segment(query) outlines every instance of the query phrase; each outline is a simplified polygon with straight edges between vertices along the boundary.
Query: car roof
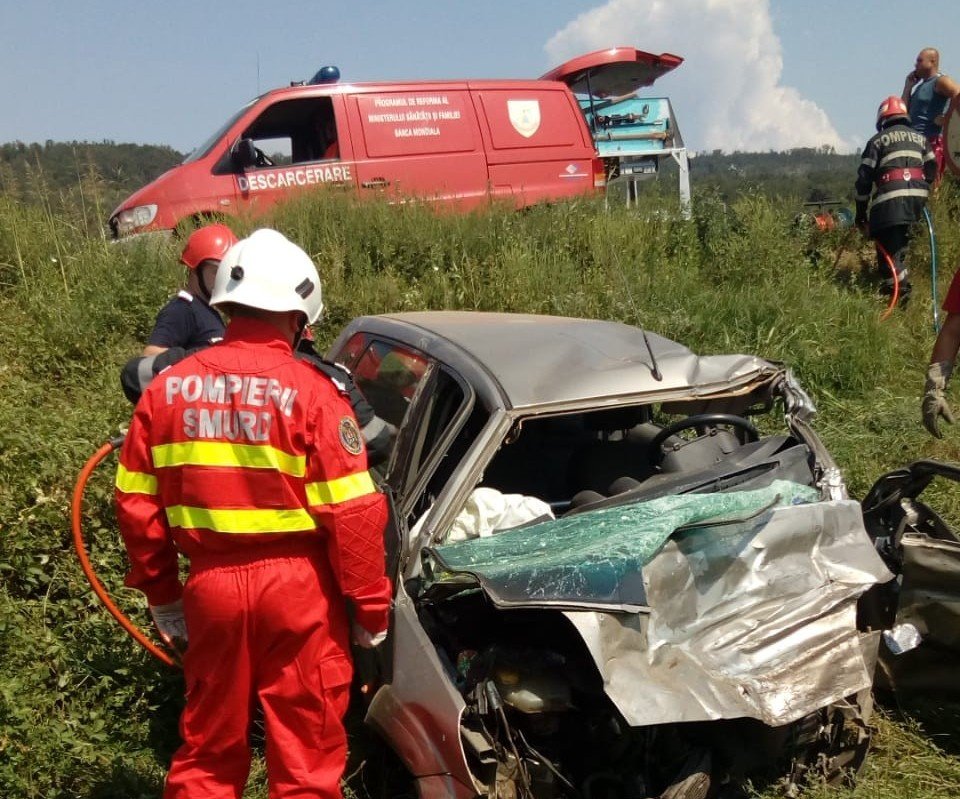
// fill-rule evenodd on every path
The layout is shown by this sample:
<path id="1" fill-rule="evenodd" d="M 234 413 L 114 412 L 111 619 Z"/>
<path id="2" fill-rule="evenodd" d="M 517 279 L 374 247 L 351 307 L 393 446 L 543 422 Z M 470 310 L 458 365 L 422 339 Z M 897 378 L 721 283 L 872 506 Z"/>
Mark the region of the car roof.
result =
<path id="1" fill-rule="evenodd" d="M 415 347 L 457 369 L 465 366 L 478 367 L 498 384 L 506 407 L 513 408 L 575 403 L 580 401 L 668 392 L 691 396 L 705 396 L 745 385 L 778 369 L 775 365 L 750 355 L 697 356 L 684 346 L 651 332 L 646 335 L 663 380 L 656 380 L 642 330 L 619 322 L 542 315 L 452 311 L 437 311 L 390 314 L 358 319 L 350 327 L 387 335 Z"/>

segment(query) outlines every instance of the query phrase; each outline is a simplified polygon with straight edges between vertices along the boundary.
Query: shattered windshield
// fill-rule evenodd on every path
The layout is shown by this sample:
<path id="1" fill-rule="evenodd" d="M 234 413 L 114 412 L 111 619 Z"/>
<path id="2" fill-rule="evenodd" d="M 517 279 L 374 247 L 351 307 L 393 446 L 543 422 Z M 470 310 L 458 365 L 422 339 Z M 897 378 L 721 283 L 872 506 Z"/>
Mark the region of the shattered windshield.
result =
<path id="1" fill-rule="evenodd" d="M 551 603 L 646 606 L 642 571 L 675 532 L 739 520 L 746 530 L 760 528 L 773 508 L 818 501 L 820 495 L 815 489 L 791 481 L 777 480 L 762 489 L 724 493 L 672 495 L 630 505 L 603 508 L 466 541 L 436 547 L 426 551 L 435 562 L 435 579 L 441 582 L 456 579 L 457 574 L 472 574 L 497 604 Z"/>

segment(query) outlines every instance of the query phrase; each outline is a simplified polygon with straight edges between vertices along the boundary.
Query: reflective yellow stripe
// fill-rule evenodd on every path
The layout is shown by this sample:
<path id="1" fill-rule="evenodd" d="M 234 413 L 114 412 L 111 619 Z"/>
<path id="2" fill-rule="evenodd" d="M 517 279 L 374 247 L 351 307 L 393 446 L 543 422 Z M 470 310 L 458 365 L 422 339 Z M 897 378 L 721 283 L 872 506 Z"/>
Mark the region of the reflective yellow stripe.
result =
<path id="1" fill-rule="evenodd" d="M 316 529 L 316 523 L 308 512 L 302 508 L 290 509 L 210 509 L 179 505 L 166 508 L 166 513 L 169 524 L 175 527 L 207 529 L 222 533 L 237 534 L 280 533 L 310 531 Z"/>
<path id="2" fill-rule="evenodd" d="M 305 456 L 294 456 L 268 445 L 240 444 L 225 442 L 201 441 L 191 441 L 153 446 L 151 450 L 154 466 L 158 468 L 187 465 L 204 466 L 220 466 L 271 469 L 296 477 L 304 477 L 306 464 Z"/>
<path id="3" fill-rule="evenodd" d="M 156 477 L 152 475 L 144 473 L 129 471 L 121 463 L 117 469 L 115 485 L 117 489 L 125 493 L 135 493 L 153 495 L 158 494 L 158 486 Z"/>
<path id="4" fill-rule="evenodd" d="M 373 493 L 377 490 L 369 473 L 365 471 L 324 482 L 306 483 L 306 494 L 309 505 L 313 506 L 340 503 Z"/>

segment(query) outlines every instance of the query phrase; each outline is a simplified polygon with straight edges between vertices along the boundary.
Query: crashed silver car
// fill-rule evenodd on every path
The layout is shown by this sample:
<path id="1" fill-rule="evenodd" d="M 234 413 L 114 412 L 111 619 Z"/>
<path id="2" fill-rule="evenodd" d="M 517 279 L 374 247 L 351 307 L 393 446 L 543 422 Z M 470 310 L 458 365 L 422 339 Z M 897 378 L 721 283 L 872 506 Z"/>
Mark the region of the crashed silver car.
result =
<path id="1" fill-rule="evenodd" d="M 340 335 L 329 354 L 347 365 L 378 414 L 400 431 L 382 481 L 394 507 L 387 561 L 396 585 L 394 616 L 376 680 L 369 674 L 367 719 L 405 763 L 422 797 L 581 797 L 589 799 L 731 795 L 746 779 L 793 778 L 814 767 L 830 779 L 857 770 L 869 742 L 870 689 L 880 633 L 857 632 L 857 600 L 868 588 L 891 578 L 864 529 L 859 505 L 848 498 L 838 469 L 810 426 L 812 403 L 783 365 L 746 355 L 700 356 L 665 338 L 614 322 L 513 314 L 429 312 L 358 318 Z"/>

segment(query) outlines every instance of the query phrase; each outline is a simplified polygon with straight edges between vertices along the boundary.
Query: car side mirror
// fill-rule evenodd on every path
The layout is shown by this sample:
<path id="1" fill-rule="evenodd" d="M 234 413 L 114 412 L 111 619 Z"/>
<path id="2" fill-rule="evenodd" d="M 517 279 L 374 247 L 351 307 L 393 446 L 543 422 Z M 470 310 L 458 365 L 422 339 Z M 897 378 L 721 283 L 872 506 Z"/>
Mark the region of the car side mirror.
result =
<path id="1" fill-rule="evenodd" d="M 256 148 L 253 141 L 248 138 L 241 138 L 234 146 L 231 152 L 232 159 L 235 165 L 241 168 L 251 167 L 256 164 L 257 157 Z"/>

